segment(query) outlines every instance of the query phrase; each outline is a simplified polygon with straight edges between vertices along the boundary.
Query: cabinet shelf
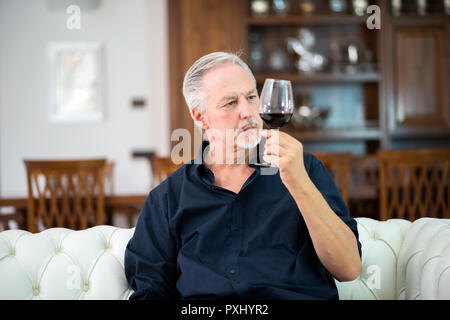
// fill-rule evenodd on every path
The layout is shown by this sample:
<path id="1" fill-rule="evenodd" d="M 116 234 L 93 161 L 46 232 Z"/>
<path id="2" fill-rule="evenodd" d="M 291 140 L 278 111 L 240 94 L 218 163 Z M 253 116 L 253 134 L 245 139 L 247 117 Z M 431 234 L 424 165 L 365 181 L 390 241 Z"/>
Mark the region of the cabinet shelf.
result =
<path id="1" fill-rule="evenodd" d="M 405 140 L 428 139 L 450 139 L 450 128 L 444 128 L 440 127 L 436 127 L 423 127 L 419 130 L 416 128 L 399 128 L 391 133 L 391 138 L 398 140 Z"/>
<path id="2" fill-rule="evenodd" d="M 303 84 L 308 83 L 355 83 L 376 83 L 380 81 L 380 74 L 375 72 L 373 73 L 366 73 L 344 74 L 320 73 L 307 74 L 293 73 L 261 73 L 255 74 L 255 78 L 258 83 L 263 83 L 267 78 L 271 78 L 289 80 L 294 83 L 299 83 Z"/>
<path id="3" fill-rule="evenodd" d="M 406 14 L 398 16 L 390 16 L 389 18 L 393 26 L 398 27 L 402 27 L 415 26 L 413 27 L 422 26 L 424 27 L 429 26 L 444 25 L 450 18 L 450 17 L 442 13 L 441 14 L 437 13 L 432 13 L 434 14 L 430 14 L 423 16 L 418 16 L 414 14 Z"/>
<path id="4" fill-rule="evenodd" d="M 290 26 L 313 25 L 320 25 L 327 24 L 325 25 L 342 24 L 364 24 L 368 18 L 364 16 L 348 15 L 330 14 L 328 15 L 315 15 L 307 16 L 297 15 L 293 15 L 282 17 L 277 16 L 261 17 L 247 17 L 247 24 L 251 26 Z"/>
<path id="5" fill-rule="evenodd" d="M 297 129 L 291 126 L 281 129 L 300 141 L 305 142 L 318 142 L 341 141 L 358 141 L 379 140 L 381 135 L 379 127 L 359 127 L 337 128 L 327 128 L 307 130 L 301 129 Z"/>

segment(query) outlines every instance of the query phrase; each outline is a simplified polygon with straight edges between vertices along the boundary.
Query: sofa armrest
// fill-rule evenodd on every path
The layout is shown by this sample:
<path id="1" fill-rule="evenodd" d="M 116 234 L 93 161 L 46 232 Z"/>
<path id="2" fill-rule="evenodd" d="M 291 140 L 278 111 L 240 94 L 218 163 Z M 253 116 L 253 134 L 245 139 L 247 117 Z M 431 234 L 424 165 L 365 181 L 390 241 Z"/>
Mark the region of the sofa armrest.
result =
<path id="1" fill-rule="evenodd" d="M 359 239 L 362 246 L 362 266 L 361 273 L 356 280 L 348 282 L 340 282 L 336 281 L 340 299 L 347 300 L 361 299 L 368 300 L 373 300 L 396 299 L 396 282 L 397 260 L 404 240 L 410 226 L 411 222 L 401 219 L 391 219 L 387 221 L 380 221 L 369 218 L 361 217 L 355 219 L 358 225 Z"/>

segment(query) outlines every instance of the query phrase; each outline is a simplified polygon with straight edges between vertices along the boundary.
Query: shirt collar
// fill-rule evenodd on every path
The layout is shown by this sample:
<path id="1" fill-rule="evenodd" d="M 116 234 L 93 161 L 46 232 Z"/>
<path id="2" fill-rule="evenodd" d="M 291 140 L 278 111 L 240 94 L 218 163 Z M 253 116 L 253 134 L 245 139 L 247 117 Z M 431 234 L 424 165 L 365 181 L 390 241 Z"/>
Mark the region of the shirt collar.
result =
<path id="1" fill-rule="evenodd" d="M 203 176 L 211 174 L 213 179 L 213 174 L 209 168 L 203 163 L 203 157 L 205 150 L 209 144 L 209 140 L 203 140 L 201 146 L 197 151 L 196 156 L 192 163 L 197 166 L 197 171 Z M 256 174 L 259 175 L 260 173 L 261 166 L 254 164 L 257 163 L 261 163 L 262 154 L 260 158 L 261 148 L 265 143 L 265 139 L 266 138 L 262 137 L 260 142 L 257 146 L 257 152 L 255 156 L 250 159 L 249 167 L 256 169 Z"/>

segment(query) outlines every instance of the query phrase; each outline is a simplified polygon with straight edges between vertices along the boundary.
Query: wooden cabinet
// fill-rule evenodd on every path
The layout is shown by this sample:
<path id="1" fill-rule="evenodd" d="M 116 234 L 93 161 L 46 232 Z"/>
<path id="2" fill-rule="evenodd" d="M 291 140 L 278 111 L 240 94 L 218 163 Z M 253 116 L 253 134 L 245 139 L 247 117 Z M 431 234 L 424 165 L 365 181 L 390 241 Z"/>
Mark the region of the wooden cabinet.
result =
<path id="1" fill-rule="evenodd" d="M 169 0 L 170 82 L 171 132 L 176 128 L 185 128 L 193 132 L 194 126 L 181 92 L 183 77 L 190 65 L 201 56 L 213 51 L 243 52 L 242 57 L 254 72 L 259 89 L 265 79 L 270 77 L 288 79 L 292 81 L 298 105 L 305 96 L 316 106 L 329 109 L 329 114 L 323 126 L 315 129 L 299 128 L 290 123 L 283 129 L 302 141 L 308 151 L 349 151 L 357 155 L 373 154 L 380 149 L 444 145 L 450 137 L 450 65 L 450 17 L 444 14 L 443 1 L 428 1 L 427 16 L 418 16 L 415 0 L 402 1 L 402 16 L 392 16 L 391 1 L 368 1 L 380 7 L 381 29 L 368 29 L 366 23 L 369 13 L 359 17 L 352 12 L 352 1 L 346 0 L 347 10 L 338 14 L 330 12 L 329 1 L 325 0 L 312 1 L 317 9 L 311 15 L 304 15 L 300 8 L 302 0 L 289 0 L 290 11 L 282 16 L 275 14 L 273 8 L 274 1 L 268 0 L 270 7 L 266 17 L 255 17 L 251 12 L 251 0 Z M 298 57 L 287 51 L 286 40 L 290 37 L 296 37 L 301 28 L 312 31 L 316 40 L 315 50 L 325 56 L 328 62 L 322 70 L 311 73 L 299 72 L 295 65 Z M 359 48 L 359 60 L 363 63 L 369 62 L 370 67 L 343 73 L 336 58 L 352 43 Z M 255 58 L 253 50 L 258 41 L 263 43 L 259 58 L 257 53 Z M 278 54 L 278 60 L 270 61 L 274 54 Z"/>
<path id="2" fill-rule="evenodd" d="M 279 16 L 274 11 L 274 2 L 280 3 L 285 0 L 267 0 L 269 10 L 266 16 L 254 16 L 251 11 L 252 0 L 169 0 L 170 92 L 171 133 L 178 128 L 186 128 L 193 134 L 194 125 L 182 95 L 182 82 L 185 73 L 192 63 L 203 55 L 215 51 L 242 52 L 242 57 L 253 71 L 260 90 L 266 77 L 292 80 L 297 106 L 306 98 L 317 107 L 329 108 L 329 115 L 322 126 L 314 129 L 300 128 L 291 122 L 282 129 L 301 141 L 308 152 L 349 152 L 353 153 L 349 203 L 354 216 L 369 215 L 377 219 L 378 194 L 376 152 L 381 149 L 424 148 L 450 146 L 450 16 L 444 13 L 444 0 L 429 1 L 426 15 L 418 15 L 416 0 L 402 0 L 402 13 L 398 16 L 392 14 L 391 1 L 379 0 L 369 0 L 369 4 L 379 6 L 381 29 L 369 29 L 366 24 L 369 13 L 359 17 L 353 13 L 351 0 L 343 0 L 348 8 L 342 13 L 331 13 L 329 0 L 289 0 L 290 11 Z M 296 66 L 299 57 L 287 50 L 287 39 L 298 36 L 299 29 L 307 29 L 314 34 L 316 43 L 313 49 L 327 58 L 327 62 L 322 69 L 314 72 L 300 72 Z M 350 44 L 357 48 L 359 58 L 358 67 L 349 65 L 348 52 Z M 307 2 L 315 4 L 315 11 L 307 16 L 302 12 L 301 5 Z M 374 178 L 369 181 L 360 178 L 368 174 Z"/>
<path id="3" fill-rule="evenodd" d="M 351 152 L 355 154 L 373 153 L 379 148 L 382 135 L 380 116 L 381 103 L 380 99 L 381 63 L 383 57 L 379 54 L 381 46 L 381 34 L 379 30 L 367 28 L 366 23 L 367 16 L 358 16 L 353 13 L 349 0 L 345 12 L 337 13 L 332 12 L 328 1 L 313 1 L 315 8 L 311 14 L 305 15 L 301 9 L 302 1 L 291 1 L 291 9 L 289 15 L 281 16 L 271 13 L 265 17 L 253 17 L 250 8 L 252 1 L 249 2 L 246 24 L 249 36 L 249 65 L 254 70 L 257 81 L 261 87 L 265 78 L 279 78 L 291 80 L 294 88 L 295 102 L 298 109 L 302 104 L 328 113 L 323 125 L 310 127 L 296 124 L 293 120 L 282 129 L 303 142 L 306 151 L 315 152 Z M 289 49 L 287 43 L 293 39 L 302 37 L 313 37 L 315 42 L 310 51 L 323 57 L 326 61 L 322 67 L 308 72 L 307 67 L 299 67 L 299 56 Z M 349 59 L 349 49 L 354 49 L 355 62 Z M 263 63 L 256 63 L 261 54 Z M 276 60 L 284 60 L 283 64 Z"/>
<path id="4" fill-rule="evenodd" d="M 203 55 L 216 51 L 225 51 L 236 52 L 247 44 L 246 31 L 242 22 L 245 18 L 244 2 L 240 0 L 219 1 L 215 0 L 168 0 L 169 24 L 169 49 L 170 95 L 170 135 L 176 128 L 183 128 L 188 130 L 194 138 L 194 124 L 182 94 L 182 84 L 185 73 L 194 62 Z M 196 151 L 192 148 L 190 155 L 192 159 Z"/>
<path id="5" fill-rule="evenodd" d="M 443 33 L 441 29 L 433 27 L 421 28 L 413 27 L 415 28 L 400 28 L 395 31 L 395 73 L 394 82 L 396 86 L 396 97 L 395 101 L 396 107 L 396 114 L 395 121 L 397 126 L 410 125 L 430 125 L 445 126 L 447 121 L 444 110 L 443 87 L 443 73 L 441 68 L 443 64 Z M 422 88 L 422 90 L 411 90 L 415 88 Z M 414 55 L 410 54 L 414 51 Z"/>
<path id="6" fill-rule="evenodd" d="M 385 50 L 387 66 L 383 76 L 386 83 L 385 90 L 386 99 L 387 147 L 393 149 L 419 147 L 433 145 L 447 145 L 450 137 L 450 93 L 449 89 L 450 71 L 449 61 L 450 53 L 450 16 L 446 16 L 438 6 L 435 11 L 426 16 L 418 16 L 413 12 L 400 16 L 389 15 L 386 24 Z"/>

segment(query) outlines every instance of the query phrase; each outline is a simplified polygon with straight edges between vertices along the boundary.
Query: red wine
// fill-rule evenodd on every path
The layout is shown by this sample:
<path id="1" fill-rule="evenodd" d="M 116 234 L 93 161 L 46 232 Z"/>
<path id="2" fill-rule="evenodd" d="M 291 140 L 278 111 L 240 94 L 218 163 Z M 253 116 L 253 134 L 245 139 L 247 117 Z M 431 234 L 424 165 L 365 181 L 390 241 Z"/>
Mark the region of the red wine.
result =
<path id="1" fill-rule="evenodd" d="M 280 128 L 289 121 L 292 115 L 292 113 L 260 113 L 260 116 L 269 128 Z"/>

